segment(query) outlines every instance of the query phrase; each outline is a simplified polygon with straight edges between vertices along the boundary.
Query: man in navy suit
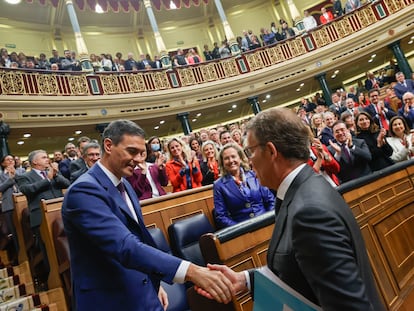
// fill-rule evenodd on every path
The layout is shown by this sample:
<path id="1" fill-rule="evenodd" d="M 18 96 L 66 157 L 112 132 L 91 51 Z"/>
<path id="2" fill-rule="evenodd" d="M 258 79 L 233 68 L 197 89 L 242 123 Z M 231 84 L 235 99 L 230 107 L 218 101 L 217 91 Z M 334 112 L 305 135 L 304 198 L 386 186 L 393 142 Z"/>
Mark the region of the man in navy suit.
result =
<path id="1" fill-rule="evenodd" d="M 309 142 L 308 129 L 292 111 L 284 108 L 271 108 L 256 115 L 248 124 L 246 128 L 247 134 L 245 151 L 262 185 L 277 191 L 276 220 L 273 233 L 267 253 L 267 265 L 279 278 L 301 294 L 325 310 L 343 311 L 348 310 L 381 311 L 385 310 L 377 291 L 362 235 L 352 211 L 337 191 L 320 175 L 316 174 L 310 166 L 306 164 L 309 157 Z M 210 269 L 219 269 L 234 281 L 236 291 L 254 287 L 254 274 L 246 271 L 234 272 L 229 267 L 218 265 L 209 265 Z"/>
<path id="2" fill-rule="evenodd" d="M 399 72 L 395 74 L 395 75 L 397 82 L 394 87 L 394 91 L 396 96 L 402 101 L 402 97 L 406 92 L 410 92 L 414 93 L 414 84 L 413 80 L 409 79 L 405 79 L 405 77 L 404 73 L 400 72 Z"/>
<path id="3" fill-rule="evenodd" d="M 204 289 L 221 302 L 229 302 L 233 293 L 233 285 L 224 275 L 216 271 L 212 274 L 207 268 L 198 266 L 165 253 L 155 248 L 155 244 L 145 226 L 137 196 L 125 177 L 131 176 L 136 165 L 145 154 L 146 148 L 143 130 L 133 122 L 125 120 L 118 120 L 110 123 L 103 133 L 102 158 L 90 169 L 73 183 L 66 194 L 62 209 L 62 216 L 70 248 L 74 305 L 74 309 L 78 311 L 98 310 L 103 311 L 123 310 L 134 311 L 163 311 L 168 305 L 166 294 L 160 286 L 161 279 L 167 283 L 190 281 Z"/>

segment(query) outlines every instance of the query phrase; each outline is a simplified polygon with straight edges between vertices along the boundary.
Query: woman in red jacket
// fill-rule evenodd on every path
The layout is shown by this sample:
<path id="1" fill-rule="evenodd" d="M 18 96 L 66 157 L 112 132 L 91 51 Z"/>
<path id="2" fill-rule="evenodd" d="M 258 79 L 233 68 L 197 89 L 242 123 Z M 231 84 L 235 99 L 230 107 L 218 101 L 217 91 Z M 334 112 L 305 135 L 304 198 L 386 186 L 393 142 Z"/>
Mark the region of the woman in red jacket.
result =
<path id="1" fill-rule="evenodd" d="M 167 145 L 171 160 L 166 163 L 166 169 L 168 177 L 173 187 L 173 192 L 177 192 L 194 188 L 201 187 L 201 182 L 203 177 L 201 171 L 198 159 L 194 151 L 190 152 L 189 147 L 175 137 L 169 141 Z"/>

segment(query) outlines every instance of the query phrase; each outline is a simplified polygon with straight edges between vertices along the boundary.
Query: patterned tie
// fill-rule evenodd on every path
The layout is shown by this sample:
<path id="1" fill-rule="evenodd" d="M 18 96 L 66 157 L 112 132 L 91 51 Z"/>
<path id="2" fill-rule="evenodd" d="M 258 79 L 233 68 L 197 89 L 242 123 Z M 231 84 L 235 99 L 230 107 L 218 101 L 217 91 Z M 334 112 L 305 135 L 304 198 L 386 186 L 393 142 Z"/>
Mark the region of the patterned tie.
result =
<path id="1" fill-rule="evenodd" d="M 124 201 L 127 202 L 126 198 L 125 187 L 123 183 L 124 182 L 120 182 L 117 186 L 117 188 L 119 191 Z"/>
<path id="2" fill-rule="evenodd" d="M 40 172 L 43 177 L 43 179 L 48 179 L 47 174 L 45 171 L 42 171 Z"/>
<path id="3" fill-rule="evenodd" d="M 346 148 L 346 144 L 342 144 L 341 149 L 341 151 L 344 157 L 343 157 L 346 163 L 350 163 L 352 162 L 350 154 L 347 147 Z"/>

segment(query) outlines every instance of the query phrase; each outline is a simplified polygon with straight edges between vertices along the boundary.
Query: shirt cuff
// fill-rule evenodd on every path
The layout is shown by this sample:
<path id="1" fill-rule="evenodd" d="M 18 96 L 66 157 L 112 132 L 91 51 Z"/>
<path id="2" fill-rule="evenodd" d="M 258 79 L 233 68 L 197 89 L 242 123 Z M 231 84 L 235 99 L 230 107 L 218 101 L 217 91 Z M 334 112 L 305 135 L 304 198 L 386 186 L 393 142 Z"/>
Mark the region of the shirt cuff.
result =
<path id="1" fill-rule="evenodd" d="M 242 272 L 245 274 L 246 282 L 246 286 L 249 292 L 251 291 L 250 275 L 248 271 L 246 270 Z"/>
<path id="2" fill-rule="evenodd" d="M 180 264 L 173 279 L 174 282 L 177 283 L 181 284 L 185 283 L 185 277 L 187 273 L 189 267 L 191 263 L 188 261 L 183 260 Z"/>

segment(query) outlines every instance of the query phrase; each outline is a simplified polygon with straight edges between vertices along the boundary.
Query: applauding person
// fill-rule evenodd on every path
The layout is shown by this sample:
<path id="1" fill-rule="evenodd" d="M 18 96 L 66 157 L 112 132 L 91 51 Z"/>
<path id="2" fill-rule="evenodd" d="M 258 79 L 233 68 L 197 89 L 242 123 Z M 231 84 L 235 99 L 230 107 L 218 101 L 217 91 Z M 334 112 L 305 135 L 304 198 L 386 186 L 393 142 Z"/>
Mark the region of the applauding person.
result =
<path id="1" fill-rule="evenodd" d="M 202 183 L 203 187 L 205 185 L 213 184 L 215 180 L 219 178 L 218 152 L 213 141 L 209 140 L 204 142 L 201 149 L 202 149 L 203 161 L 200 165 L 203 177 Z"/>
<path id="2" fill-rule="evenodd" d="M 165 156 L 160 152 L 156 152 L 155 163 L 146 162 L 145 159 L 147 156 L 147 151 L 145 151 L 145 157 L 139 158 L 139 161 L 134 170 L 132 176 L 127 177 L 127 179 L 131 184 L 140 200 L 157 197 L 167 194 L 163 187 L 168 185 L 168 178 L 166 173 L 165 164 Z M 146 144 L 146 148 L 151 145 Z"/>
<path id="3" fill-rule="evenodd" d="M 176 138 L 174 138 L 169 141 L 167 145 L 171 160 L 166 163 L 166 167 L 167 175 L 173 187 L 173 192 L 176 192 L 196 188 L 201 186 L 201 182 L 203 177 L 197 157 L 194 151 L 190 151 L 188 146 L 183 142 Z"/>

